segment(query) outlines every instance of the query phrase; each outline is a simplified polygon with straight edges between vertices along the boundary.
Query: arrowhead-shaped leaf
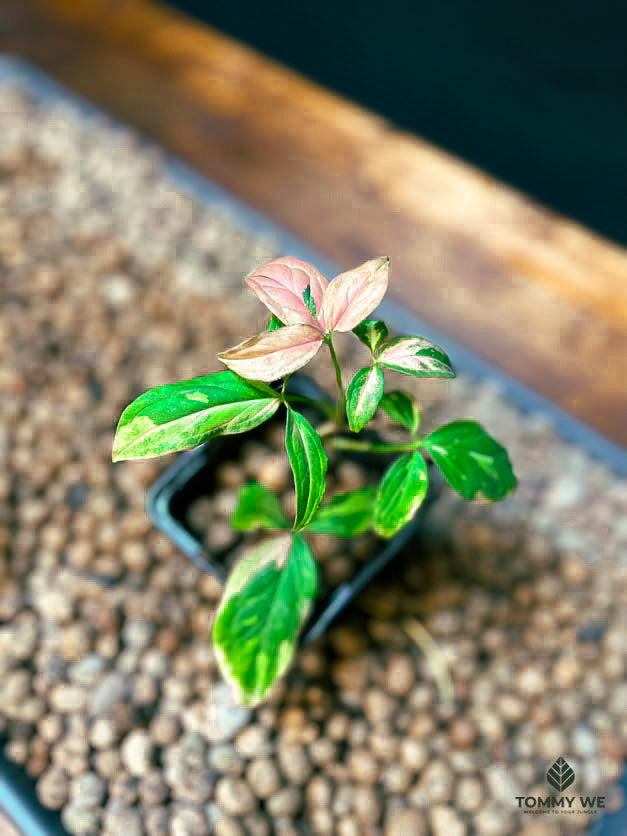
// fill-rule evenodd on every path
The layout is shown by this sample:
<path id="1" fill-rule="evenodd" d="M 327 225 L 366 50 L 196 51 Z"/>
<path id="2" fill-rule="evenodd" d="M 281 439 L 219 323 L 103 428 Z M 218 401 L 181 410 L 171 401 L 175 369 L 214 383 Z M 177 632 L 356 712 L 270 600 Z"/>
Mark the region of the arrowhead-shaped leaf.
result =
<path id="1" fill-rule="evenodd" d="M 330 534 L 337 537 L 350 538 L 363 534 L 372 527 L 374 514 L 374 505 L 377 489 L 373 486 L 368 486 L 360 489 L 335 496 L 326 503 L 320 506 L 305 530 L 309 533 Z"/>
<path id="2" fill-rule="evenodd" d="M 346 392 L 346 411 L 349 427 L 354 432 L 358 432 L 365 426 L 375 413 L 383 394 L 384 384 L 383 372 L 378 366 L 359 369 L 352 378 Z"/>
<path id="3" fill-rule="evenodd" d="M 322 332 L 313 326 L 300 324 L 287 326 L 264 332 L 246 340 L 230 349 L 217 355 L 219 359 L 235 373 L 249 380 L 272 382 L 302 367 L 313 358 L 322 345 Z"/>
<path id="4" fill-rule="evenodd" d="M 411 433 L 415 433 L 419 425 L 421 413 L 412 395 L 401 390 L 395 390 L 384 394 L 381 400 L 381 406 L 388 416 L 399 425 Z"/>
<path id="5" fill-rule="evenodd" d="M 450 378 L 455 377 L 455 372 L 447 355 L 440 347 L 422 337 L 396 337 L 384 344 L 377 356 L 377 362 L 382 366 L 390 370 L 421 378 Z"/>
<path id="6" fill-rule="evenodd" d="M 258 483 L 252 482 L 241 487 L 238 496 L 237 506 L 230 518 L 230 525 L 237 530 L 254 530 L 259 528 L 268 529 L 285 529 L 290 527 L 282 511 L 280 503 L 276 495 Z"/>
<path id="7" fill-rule="evenodd" d="M 368 261 L 351 270 L 338 275 L 326 288 L 322 305 L 321 318 L 327 330 L 345 332 L 352 330 L 375 309 L 387 291 L 389 271 L 389 257 L 379 257 Z"/>
<path id="8" fill-rule="evenodd" d="M 279 406 L 278 395 L 270 387 L 244 380 L 228 370 L 218 373 L 153 388 L 142 394 L 125 409 L 119 420 L 113 446 L 113 460 L 150 458 L 191 448 L 214 436 L 240 433 L 254 428 L 272 416 Z"/>
<path id="9" fill-rule="evenodd" d="M 285 445 L 294 480 L 296 504 L 296 514 L 293 527 L 297 531 L 309 522 L 321 502 L 325 489 L 325 477 L 328 464 L 328 460 L 317 432 L 304 416 L 288 406 L 285 436 Z"/>
<path id="10" fill-rule="evenodd" d="M 476 421 L 458 421 L 444 425 L 424 438 L 421 443 L 429 453 L 451 487 L 467 500 L 483 497 L 489 500 L 501 500 L 515 488 L 517 482 L 506 450 L 485 431 Z"/>
<path id="11" fill-rule="evenodd" d="M 363 319 L 352 331 L 370 350 L 374 354 L 379 346 L 388 335 L 388 331 L 387 327 L 383 321 L 371 319 Z"/>
<path id="12" fill-rule="evenodd" d="M 308 287 L 308 297 L 316 311 L 320 314 L 324 293 L 329 281 L 313 265 L 296 258 L 286 256 L 271 261 L 255 269 L 245 280 L 247 285 L 280 321 L 286 325 L 306 324 L 322 328 L 322 320 L 311 311 L 312 306 L 305 303 L 303 295 Z"/>
<path id="13" fill-rule="evenodd" d="M 559 793 L 568 788 L 575 780 L 575 774 L 573 770 L 563 757 L 560 757 L 549 769 L 547 773 L 547 780 Z"/>
<path id="14" fill-rule="evenodd" d="M 420 453 L 417 451 L 397 458 L 385 472 L 378 488 L 375 505 L 374 529 L 381 537 L 390 537 L 411 520 L 426 495 L 428 484 L 427 467 Z"/>
<path id="15" fill-rule="evenodd" d="M 240 701 L 253 707 L 266 697 L 275 681 L 284 673 L 292 658 L 299 632 L 308 614 L 315 596 L 317 584 L 317 567 L 309 548 L 298 534 L 290 533 L 272 539 L 248 551 L 236 565 L 228 579 L 212 628 L 212 636 L 218 664 L 225 679 L 233 686 Z"/>

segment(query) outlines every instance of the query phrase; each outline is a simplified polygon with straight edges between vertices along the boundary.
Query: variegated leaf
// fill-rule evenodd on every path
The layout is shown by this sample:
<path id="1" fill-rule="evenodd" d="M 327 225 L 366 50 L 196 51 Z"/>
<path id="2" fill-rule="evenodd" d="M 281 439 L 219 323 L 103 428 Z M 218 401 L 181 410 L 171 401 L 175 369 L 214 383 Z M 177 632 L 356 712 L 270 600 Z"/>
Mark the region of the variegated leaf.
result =
<path id="1" fill-rule="evenodd" d="M 301 324 L 287 326 L 259 334 L 218 355 L 218 359 L 238 375 L 249 380 L 271 382 L 304 366 L 315 356 L 322 344 L 322 332 L 315 327 Z"/>
<path id="2" fill-rule="evenodd" d="M 266 385 L 243 380 L 228 370 L 213 374 L 152 388 L 141 395 L 124 410 L 117 426 L 113 448 L 113 460 L 150 458 L 191 448 L 214 436 L 240 433 L 252 429 L 270 418 L 276 411 L 280 402 L 277 393 Z"/>
<path id="3" fill-rule="evenodd" d="M 491 501 L 502 500 L 515 489 L 517 482 L 507 451 L 475 421 L 455 421 L 442 426 L 422 439 L 421 444 L 429 453 L 451 487 L 467 500 L 471 500 L 482 497 Z"/>
<path id="4" fill-rule="evenodd" d="M 377 356 L 377 362 L 382 366 L 390 370 L 421 378 L 451 378 L 456 376 L 448 357 L 442 349 L 432 342 L 422 337 L 397 337 L 384 344 Z"/>
<path id="5" fill-rule="evenodd" d="M 323 497 L 325 489 L 325 480 L 328 464 L 328 459 L 319 436 L 315 429 L 305 417 L 289 406 L 287 412 L 285 439 L 285 446 L 294 481 L 296 501 L 294 526 L 295 531 L 306 525 L 311 519 Z"/>
<path id="6" fill-rule="evenodd" d="M 383 394 L 384 386 L 384 376 L 380 368 L 376 366 L 359 369 L 352 378 L 346 392 L 346 412 L 350 431 L 359 432 L 375 414 Z"/>
<path id="7" fill-rule="evenodd" d="M 374 529 L 382 537 L 391 537 L 401 528 L 410 521 L 425 498 L 428 486 L 428 476 L 426 464 L 420 453 L 416 451 L 397 458 L 385 472 L 379 486 L 375 503 Z"/>
<path id="8" fill-rule="evenodd" d="M 345 332 L 352 330 L 378 306 L 387 291 L 389 271 L 389 258 L 384 256 L 370 260 L 359 266 L 337 276 L 326 288 L 322 305 L 322 320 L 327 330 Z"/>
<path id="9" fill-rule="evenodd" d="M 284 673 L 292 658 L 299 632 L 309 612 L 316 593 L 317 581 L 317 567 L 309 548 L 298 534 L 294 533 L 274 538 L 250 550 L 236 565 L 227 581 L 219 608 L 212 626 L 212 637 L 217 660 L 222 674 L 234 689 L 241 703 L 251 706 L 256 705 L 266 697 L 277 679 Z"/>
<path id="10" fill-rule="evenodd" d="M 286 325 L 306 324 L 322 328 L 322 321 L 319 317 L 325 290 L 328 285 L 326 277 L 313 265 L 296 258 L 286 256 L 271 261 L 255 269 L 245 280 L 247 285 L 280 321 Z M 319 315 L 313 315 L 310 311 L 312 305 L 306 305 L 303 295 L 308 287 L 310 299 Z"/>

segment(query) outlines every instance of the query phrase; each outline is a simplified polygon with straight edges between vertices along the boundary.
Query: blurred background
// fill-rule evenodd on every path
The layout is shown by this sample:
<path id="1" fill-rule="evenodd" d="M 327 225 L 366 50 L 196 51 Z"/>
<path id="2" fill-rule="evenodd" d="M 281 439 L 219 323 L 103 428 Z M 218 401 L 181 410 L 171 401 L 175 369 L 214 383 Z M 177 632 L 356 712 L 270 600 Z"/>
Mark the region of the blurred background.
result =
<path id="1" fill-rule="evenodd" d="M 531 195 L 549 207 L 574 218 L 623 244 L 627 243 L 627 46 L 627 4 L 607 0 L 600 2 L 558 0 L 517 3 L 463 0 L 404 0 L 297 3 L 281 0 L 266 5 L 250 0 L 178 0 L 169 4 L 193 15 L 294 68 L 305 75 L 383 115 L 402 128 L 418 134 Z"/>
<path id="2" fill-rule="evenodd" d="M 624 622 L 627 531 L 627 427 L 627 250 L 588 230 L 627 244 L 624 204 L 627 191 L 627 6 L 607 3 L 471 3 L 467 0 L 358 3 L 155 2 L 144 0 L 0 0 L 0 834 L 27 836 L 303 835 L 312 831 L 350 836 L 540 836 L 533 816 L 519 817 L 516 796 L 547 794 L 546 769 L 563 756 L 577 773 L 577 794 L 606 795 L 609 818 L 543 821 L 543 836 L 625 836 L 623 772 L 627 747 Z M 163 481 L 167 459 L 111 463 L 113 430 L 125 405 L 147 388 L 216 370 L 216 354 L 264 327 L 267 315 L 241 281 L 250 270 L 282 252 L 306 257 L 331 275 L 382 252 L 392 258 L 391 303 L 381 314 L 393 331 L 440 338 L 460 374 L 453 382 L 413 382 L 426 429 L 463 416 L 477 420 L 508 448 L 520 486 L 506 503 L 467 503 L 445 490 L 424 515 L 420 535 L 315 644 L 302 649 L 288 680 L 258 713 L 237 706 L 219 674 L 206 637 L 222 591 L 144 512 L 145 494 Z M 240 483 L 253 477 L 293 502 L 281 424 L 225 456 L 196 504 L 176 511 L 209 556 L 232 559 L 237 536 L 227 523 Z M 347 583 L 375 552 L 319 539 L 315 551 L 328 586 Z M 365 473 L 354 465 L 337 471 L 346 491 L 363 483 Z M 364 363 L 362 345 L 343 343 L 347 372 Z M 333 386 L 332 370 L 311 365 L 322 385 Z"/>

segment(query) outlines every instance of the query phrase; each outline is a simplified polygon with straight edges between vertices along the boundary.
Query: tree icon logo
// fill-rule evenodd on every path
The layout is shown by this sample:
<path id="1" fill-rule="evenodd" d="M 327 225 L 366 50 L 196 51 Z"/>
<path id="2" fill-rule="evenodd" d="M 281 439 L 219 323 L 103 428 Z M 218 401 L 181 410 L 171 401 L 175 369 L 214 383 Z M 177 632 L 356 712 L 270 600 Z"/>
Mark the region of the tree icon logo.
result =
<path id="1" fill-rule="evenodd" d="M 575 773 L 563 757 L 559 757 L 549 769 L 546 776 L 548 783 L 559 792 L 561 792 L 568 788 L 575 780 Z"/>

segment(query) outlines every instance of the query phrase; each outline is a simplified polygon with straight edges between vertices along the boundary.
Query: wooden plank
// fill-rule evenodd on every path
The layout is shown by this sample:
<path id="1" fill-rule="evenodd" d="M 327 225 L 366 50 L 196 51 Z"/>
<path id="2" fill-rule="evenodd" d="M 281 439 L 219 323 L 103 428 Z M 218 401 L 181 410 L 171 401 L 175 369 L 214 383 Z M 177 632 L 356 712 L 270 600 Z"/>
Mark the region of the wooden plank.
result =
<path id="1" fill-rule="evenodd" d="M 424 318 L 618 442 L 627 443 L 627 251 L 546 210 L 489 177 L 219 33 L 156 4 L 142 0 L 82 0 L 42 0 L 38 3 L 6 0 L 0 43 L 26 56 L 74 88 L 136 126 L 345 267 L 382 252 L 391 256 L 393 295 Z"/>

